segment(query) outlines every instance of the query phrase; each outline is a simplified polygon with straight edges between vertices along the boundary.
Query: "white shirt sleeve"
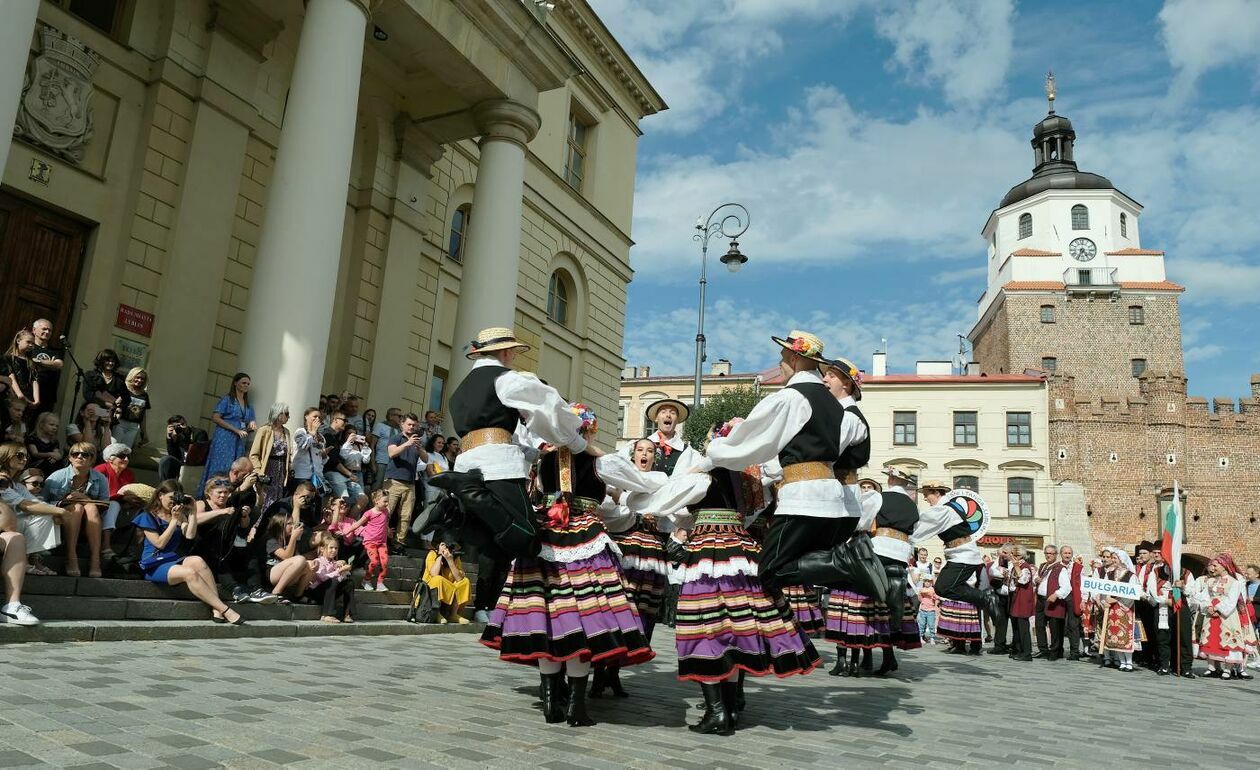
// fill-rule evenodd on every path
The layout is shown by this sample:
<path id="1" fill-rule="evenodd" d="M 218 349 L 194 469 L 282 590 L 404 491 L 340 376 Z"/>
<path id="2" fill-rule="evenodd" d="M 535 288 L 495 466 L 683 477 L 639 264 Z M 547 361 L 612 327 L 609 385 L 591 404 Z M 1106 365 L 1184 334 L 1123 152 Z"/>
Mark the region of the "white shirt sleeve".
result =
<path id="1" fill-rule="evenodd" d="M 627 492 L 652 493 L 665 484 L 669 478 L 662 472 L 645 472 L 636 467 L 628 458 L 620 454 L 606 454 L 596 459 L 596 471 L 606 483 L 620 490 Z"/>
<path id="2" fill-rule="evenodd" d="M 1244 583 L 1236 578 L 1232 578 L 1224 595 L 1213 603 L 1218 612 L 1221 616 L 1230 616 L 1234 614 L 1237 609 L 1240 598 L 1241 599 Z"/>
<path id="3" fill-rule="evenodd" d="M 868 433 L 866 425 L 852 412 L 846 411 L 841 422 L 840 439 L 839 445 L 841 453 L 848 447 L 858 444 L 867 439 Z"/>
<path id="4" fill-rule="evenodd" d="M 920 512 L 919 520 L 911 537 L 911 544 L 917 544 L 939 534 L 958 522 L 958 515 L 951 509 L 939 505 L 930 507 Z"/>
<path id="5" fill-rule="evenodd" d="M 882 493 L 872 490 L 864 492 L 861 496 L 860 501 L 862 512 L 856 532 L 864 532 L 869 531 L 871 526 L 875 521 L 879 512 L 882 508 L 883 497 Z"/>
<path id="6" fill-rule="evenodd" d="M 1069 566 L 1060 570 L 1059 585 L 1054 595 L 1060 600 L 1066 599 L 1070 596 L 1072 587 L 1071 578 L 1073 568 Z"/>
<path id="7" fill-rule="evenodd" d="M 529 431 L 543 440 L 558 447 L 565 447 L 576 453 L 584 452 L 588 442 L 577 433 L 582 424 L 580 418 L 569 410 L 568 405 L 555 389 L 543 383 L 533 375 L 509 370 L 495 380 L 496 395 L 505 406 L 520 412 Z"/>
<path id="8" fill-rule="evenodd" d="M 679 514 L 686 513 L 686 507 L 703 499 L 710 486 L 711 478 L 707 473 L 692 473 L 688 474 L 676 474 L 654 492 L 631 492 L 621 501 L 636 513 L 676 518 Z"/>
<path id="9" fill-rule="evenodd" d="M 1021 569 L 1017 579 L 1018 584 L 1022 585 L 1026 585 L 1032 581 L 1034 577 L 1033 569 L 1025 567 L 1027 568 Z"/>
<path id="10" fill-rule="evenodd" d="M 702 469 L 708 470 L 715 466 L 732 470 L 742 470 L 750 466 L 770 462 L 796 436 L 812 416 L 812 411 L 806 398 L 794 389 L 785 388 L 758 402 L 745 421 L 735 426 L 728 436 L 711 440 L 707 449 L 707 464 L 701 464 Z"/>

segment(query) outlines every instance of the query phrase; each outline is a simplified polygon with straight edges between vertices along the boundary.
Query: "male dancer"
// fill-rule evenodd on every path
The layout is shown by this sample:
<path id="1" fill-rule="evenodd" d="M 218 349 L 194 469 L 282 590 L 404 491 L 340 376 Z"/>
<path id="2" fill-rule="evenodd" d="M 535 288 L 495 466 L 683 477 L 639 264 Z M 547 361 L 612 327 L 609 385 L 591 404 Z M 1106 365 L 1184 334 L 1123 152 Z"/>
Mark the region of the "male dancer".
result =
<path id="1" fill-rule="evenodd" d="M 688 408 L 680 400 L 666 398 L 654 402 L 646 408 L 646 418 L 656 424 L 657 430 L 647 438 L 656 446 L 657 454 L 654 470 L 661 471 L 672 475 L 679 458 L 687 446 L 677 431 L 678 425 L 686 420 L 689 415 Z"/>
<path id="2" fill-rule="evenodd" d="M 943 541 L 946 563 L 936 577 L 935 590 L 940 597 L 966 602 L 981 610 L 996 616 L 999 610 L 999 600 L 993 592 L 984 590 L 987 586 L 978 581 L 976 586 L 967 586 L 967 581 L 983 562 L 983 554 L 973 540 L 970 528 L 955 510 L 937 504 L 944 496 L 941 487 L 924 491 L 924 497 L 930 508 L 922 512 L 912 540 L 915 545 L 934 535 Z"/>
<path id="3" fill-rule="evenodd" d="M 1158 657 L 1155 641 L 1157 634 L 1157 614 L 1154 606 L 1144 596 L 1142 601 L 1134 602 L 1134 611 L 1137 623 L 1139 623 L 1146 643 L 1134 655 L 1134 662 L 1152 669 L 1157 669 Z M 1135 550 L 1135 579 L 1145 593 L 1156 566 L 1154 556 L 1159 550 L 1154 543 L 1144 540 L 1138 544 Z"/>

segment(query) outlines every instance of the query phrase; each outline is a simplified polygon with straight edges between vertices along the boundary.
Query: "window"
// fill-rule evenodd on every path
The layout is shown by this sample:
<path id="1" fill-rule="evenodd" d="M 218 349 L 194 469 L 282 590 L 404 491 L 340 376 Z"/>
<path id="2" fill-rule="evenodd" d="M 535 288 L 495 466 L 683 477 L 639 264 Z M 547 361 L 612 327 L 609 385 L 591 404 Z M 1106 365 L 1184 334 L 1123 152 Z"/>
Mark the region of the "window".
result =
<path id="1" fill-rule="evenodd" d="M 1128 307 L 1129 319 L 1129 323 L 1132 325 L 1144 325 L 1144 308 L 1138 305 Z"/>
<path id="2" fill-rule="evenodd" d="M 1053 357 L 1043 357 L 1041 360 L 1041 368 L 1046 371 L 1051 372 L 1057 371 L 1057 358 Z"/>
<path id="3" fill-rule="evenodd" d="M 116 36 L 121 25 L 126 0 L 53 0 L 53 4 L 58 6 L 79 18 L 108 35 Z"/>
<path id="4" fill-rule="evenodd" d="M 553 321 L 562 325 L 567 325 L 570 296 L 567 282 L 561 271 L 557 270 L 551 275 L 548 291 L 547 316 Z"/>
<path id="5" fill-rule="evenodd" d="M 1121 236 L 1127 238 L 1127 215 L 1122 212 L 1119 219 L 1120 227 L 1120 232 Z"/>
<path id="6" fill-rule="evenodd" d="M 1033 499 L 1033 479 L 1024 477 L 1013 477 L 1008 479 L 1008 515 L 1014 517 L 1030 517 L 1034 516 Z"/>
<path id="7" fill-rule="evenodd" d="M 565 180 L 574 190 L 581 191 L 586 168 L 587 144 L 590 131 L 590 124 L 572 111 L 569 120 L 569 127 L 567 141 L 566 161 L 564 175 Z"/>
<path id="8" fill-rule="evenodd" d="M 1056 322 L 1055 312 L 1056 312 L 1055 306 L 1051 305 L 1042 305 L 1040 309 L 1040 321 L 1044 324 L 1051 324 Z"/>
<path id="9" fill-rule="evenodd" d="M 1031 412 L 1007 412 L 1007 422 L 1008 446 L 1031 446 Z"/>
<path id="10" fill-rule="evenodd" d="M 428 410 L 439 412 L 443 412 L 443 404 L 445 387 L 449 374 L 446 370 L 439 367 L 435 367 L 432 374 L 429 395 Z"/>
<path id="11" fill-rule="evenodd" d="M 893 442 L 897 445 L 913 445 L 917 443 L 917 413 L 912 411 L 895 411 L 894 416 L 894 433 Z"/>
<path id="12" fill-rule="evenodd" d="M 977 476 L 967 475 L 962 475 L 953 477 L 953 489 L 966 489 L 978 493 L 979 491 L 979 480 Z"/>
<path id="13" fill-rule="evenodd" d="M 1081 204 L 1072 206 L 1071 213 L 1072 230 L 1089 230 L 1089 217 L 1087 207 Z"/>
<path id="14" fill-rule="evenodd" d="M 1077 285 L 1084 286 L 1092 285 L 1091 276 L 1091 270 L 1088 268 L 1083 268 L 1081 269 L 1077 269 Z"/>
<path id="15" fill-rule="evenodd" d="M 471 204 L 463 204 L 457 208 L 452 217 L 451 224 L 451 232 L 448 247 L 448 257 L 457 262 L 462 263 L 464 246 L 469 226 L 471 210 Z"/>
<path id="16" fill-rule="evenodd" d="M 1131 371 L 1133 377 L 1139 377 L 1146 371 L 1147 363 L 1146 359 L 1139 358 L 1131 359 Z"/>
<path id="17" fill-rule="evenodd" d="M 959 446 L 974 446 L 978 444 L 977 411 L 954 411 L 954 445 Z"/>
<path id="18" fill-rule="evenodd" d="M 1018 238 L 1023 239 L 1031 237 L 1032 233 L 1032 215 L 1029 213 L 1025 213 L 1019 216 L 1018 225 Z"/>

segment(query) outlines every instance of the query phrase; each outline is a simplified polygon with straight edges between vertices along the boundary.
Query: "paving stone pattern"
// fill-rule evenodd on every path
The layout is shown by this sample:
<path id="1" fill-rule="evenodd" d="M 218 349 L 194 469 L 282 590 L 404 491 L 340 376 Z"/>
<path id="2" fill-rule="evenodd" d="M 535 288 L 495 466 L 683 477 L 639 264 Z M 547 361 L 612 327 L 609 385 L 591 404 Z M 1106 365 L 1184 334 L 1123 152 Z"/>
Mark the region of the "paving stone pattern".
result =
<path id="1" fill-rule="evenodd" d="M 545 724 L 537 707 L 535 670 L 503 663 L 469 636 L 249 639 L 11 645 L 2 650 L 0 699 L 0 767 L 138 768 L 388 767 L 701 768 L 1048 765 L 1070 767 L 1244 767 L 1260 752 L 1260 688 L 1257 684 L 1170 680 L 1145 673 L 1123 674 L 1078 662 L 1015 664 L 1004 657 L 954 658 L 935 648 L 904 654 L 898 680 L 835 678 L 820 670 L 804 678 L 750 680 L 744 730 L 729 738 L 695 736 L 683 726 L 697 719 L 698 686 L 677 681 L 670 629 L 657 631 L 658 659 L 622 675 L 633 698 L 592 701 L 598 727 L 581 729 Z M 1236 730 L 1222 729 L 1221 715 L 1229 715 Z M 823 646 L 830 665 L 834 648 Z"/>

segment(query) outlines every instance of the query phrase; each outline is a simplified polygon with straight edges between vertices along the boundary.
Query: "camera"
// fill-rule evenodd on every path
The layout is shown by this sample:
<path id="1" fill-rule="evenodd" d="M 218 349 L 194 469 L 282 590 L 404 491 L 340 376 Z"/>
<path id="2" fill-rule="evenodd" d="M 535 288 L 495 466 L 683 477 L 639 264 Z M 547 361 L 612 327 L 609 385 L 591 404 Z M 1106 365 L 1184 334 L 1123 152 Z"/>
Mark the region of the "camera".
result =
<path id="1" fill-rule="evenodd" d="M 173 493 L 171 503 L 172 507 L 179 506 L 184 506 L 191 505 L 193 501 L 189 495 L 181 492 Z"/>
<path id="2" fill-rule="evenodd" d="M 5 490 L 9 489 L 12 485 L 12 479 L 7 476 L 0 476 L 0 490 Z"/>
<path id="3" fill-rule="evenodd" d="M 272 477 L 266 474 L 260 473 L 256 475 L 256 481 L 261 484 L 266 485 L 272 485 Z"/>

